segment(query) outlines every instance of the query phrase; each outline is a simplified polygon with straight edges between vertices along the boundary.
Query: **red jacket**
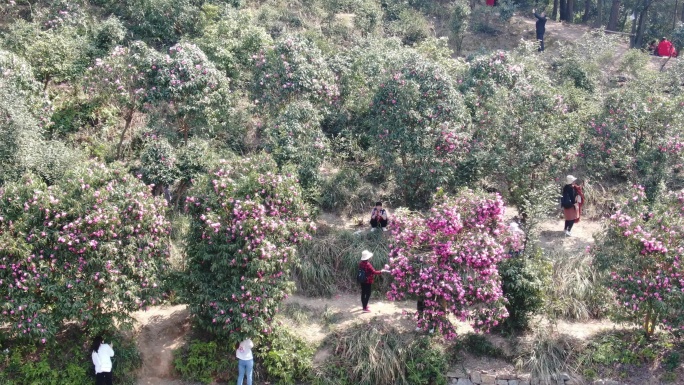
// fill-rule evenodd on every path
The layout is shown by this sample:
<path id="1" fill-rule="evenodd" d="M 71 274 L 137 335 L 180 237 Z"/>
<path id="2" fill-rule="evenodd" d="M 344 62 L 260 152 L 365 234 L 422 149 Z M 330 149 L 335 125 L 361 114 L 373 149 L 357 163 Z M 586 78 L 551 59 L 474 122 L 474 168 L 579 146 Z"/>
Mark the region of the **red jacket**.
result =
<path id="1" fill-rule="evenodd" d="M 366 274 L 366 283 L 371 285 L 374 281 L 374 276 L 382 274 L 382 272 L 380 271 L 375 270 L 368 260 L 364 260 L 366 261 L 361 261 L 359 265 L 359 268 L 364 270 Z"/>
<path id="2" fill-rule="evenodd" d="M 664 40 L 659 43 L 657 50 L 659 56 L 666 57 L 673 56 L 674 50 L 674 48 L 671 42 L 667 40 Z"/>

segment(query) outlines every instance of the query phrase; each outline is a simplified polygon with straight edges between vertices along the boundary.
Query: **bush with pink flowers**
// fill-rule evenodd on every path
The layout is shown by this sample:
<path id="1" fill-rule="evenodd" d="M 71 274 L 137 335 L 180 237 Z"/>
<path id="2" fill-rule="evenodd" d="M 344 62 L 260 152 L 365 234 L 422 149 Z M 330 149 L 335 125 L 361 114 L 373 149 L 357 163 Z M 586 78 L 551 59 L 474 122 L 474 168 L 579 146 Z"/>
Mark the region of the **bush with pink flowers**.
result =
<path id="1" fill-rule="evenodd" d="M 411 298 L 422 299 L 426 302 L 422 317 L 418 317 L 418 326 L 424 329 L 435 328 L 450 340 L 457 334 L 447 316 L 452 315 L 461 320 L 472 320 L 472 325 L 476 331 L 486 331 L 497 325 L 508 315 L 502 290 L 502 285 L 497 266 L 508 255 L 508 251 L 520 249 L 522 239 L 519 235 L 510 232 L 504 220 L 504 203 L 498 195 L 485 195 L 467 189 L 451 197 L 439 191 L 434 198 L 435 203 L 426 215 L 397 213 L 393 219 L 392 241 L 389 268 L 395 281 L 387 295 L 392 300 Z"/>
<path id="2" fill-rule="evenodd" d="M 57 184 L 49 186 L 35 176 L 25 176 L 21 181 L 5 185 L 0 192 L 0 325 L 11 326 L 5 331 L 11 337 L 44 342 L 51 340 L 66 322 L 74 322 L 94 333 L 118 326 L 131 325 L 130 313 L 158 303 L 161 297 L 160 276 L 166 269 L 168 253 L 168 224 L 163 214 L 165 201 L 151 197 L 149 188 L 136 178 L 119 169 L 110 169 L 101 165 L 87 164 L 81 168 L 71 171 Z"/>
<path id="3" fill-rule="evenodd" d="M 608 273 L 608 286 L 613 290 L 618 307 L 617 318 L 629 321 L 641 327 L 646 334 L 652 334 L 656 328 L 684 330 L 684 315 L 681 310 L 684 305 L 684 268 L 682 264 L 684 247 L 684 191 L 666 194 L 655 202 L 647 200 L 644 188 L 636 187 L 632 197 L 618 208 L 617 212 L 611 216 L 604 231 L 598 238 L 595 246 L 592 251 L 598 268 Z"/>
<path id="4" fill-rule="evenodd" d="M 302 195 L 295 174 L 280 175 L 276 171 L 278 166 L 268 157 L 263 155 L 225 163 L 190 190 L 186 203 L 192 222 L 187 244 L 187 296 L 191 311 L 199 327 L 215 335 L 226 336 L 236 341 L 246 336 L 256 337 L 271 332 L 271 323 L 280 303 L 294 287 L 290 272 L 297 259 L 296 243 L 309 237 L 309 232 L 315 228 L 308 216 L 308 209 L 302 199 Z"/>

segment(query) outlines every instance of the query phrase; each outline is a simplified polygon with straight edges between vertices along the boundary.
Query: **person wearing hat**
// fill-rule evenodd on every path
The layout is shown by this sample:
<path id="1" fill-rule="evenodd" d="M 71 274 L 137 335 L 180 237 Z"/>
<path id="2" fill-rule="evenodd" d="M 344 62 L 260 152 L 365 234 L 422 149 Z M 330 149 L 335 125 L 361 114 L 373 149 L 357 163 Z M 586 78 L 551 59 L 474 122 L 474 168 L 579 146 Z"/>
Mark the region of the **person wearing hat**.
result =
<path id="1" fill-rule="evenodd" d="M 579 206 L 581 203 L 581 195 L 578 194 L 575 186 L 577 178 L 569 174 L 566 178 L 566 183 L 562 191 L 561 205 L 563 209 L 565 224 L 564 231 L 566 236 L 571 236 L 571 231 L 575 222 L 579 217 Z"/>
<path id="2" fill-rule="evenodd" d="M 371 290 L 375 275 L 379 275 L 384 272 L 388 272 L 388 270 L 384 270 L 379 271 L 375 270 L 369 260 L 370 260 L 373 255 L 374 254 L 369 251 L 365 249 L 362 253 L 361 260 L 359 264 L 359 269 L 364 271 L 366 278 L 365 282 L 361 282 L 361 299 L 363 312 L 370 312 L 370 309 L 368 307 L 368 303 L 371 296 Z"/>

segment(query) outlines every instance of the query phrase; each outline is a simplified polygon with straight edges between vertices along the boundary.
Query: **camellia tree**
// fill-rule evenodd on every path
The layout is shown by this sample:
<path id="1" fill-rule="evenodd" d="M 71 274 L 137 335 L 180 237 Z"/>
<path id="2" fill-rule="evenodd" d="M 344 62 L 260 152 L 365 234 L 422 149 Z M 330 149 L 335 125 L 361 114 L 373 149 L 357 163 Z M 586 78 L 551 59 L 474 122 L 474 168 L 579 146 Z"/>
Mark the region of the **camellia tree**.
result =
<path id="1" fill-rule="evenodd" d="M 508 316 L 497 266 L 510 252 L 520 249 L 522 239 L 519 234 L 510 232 L 504 220 L 504 203 L 498 195 L 485 195 L 464 189 L 452 198 L 440 190 L 434 197 L 434 205 L 426 215 L 397 213 L 393 219 L 392 240 L 389 268 L 394 279 L 387 297 L 392 300 L 402 300 L 408 297 L 423 300 L 426 306 L 422 316 L 418 313 L 418 327 L 423 329 L 434 328 L 450 339 L 455 337 L 455 331 L 447 316 L 451 314 L 462 320 L 472 320 L 472 325 L 475 330 L 487 331 Z"/>
<path id="2" fill-rule="evenodd" d="M 74 322 L 94 333 L 131 324 L 130 313 L 158 303 L 161 297 L 159 277 L 166 270 L 168 255 L 168 224 L 163 215 L 165 201 L 152 197 L 147 186 L 121 169 L 109 169 L 104 166 L 87 163 L 83 167 L 71 170 L 56 184 L 48 186 L 39 178 L 29 174 L 18 182 L 6 184 L 0 192 L 0 324 L 11 326 L 5 331 L 9 336 L 44 342 L 53 338 L 65 322 Z"/>
<path id="3" fill-rule="evenodd" d="M 554 179 L 560 174 L 567 173 L 576 162 L 579 145 L 580 123 L 564 98 L 562 90 L 555 87 L 547 75 L 538 69 L 540 65 L 534 55 L 528 54 L 529 46 L 523 46 L 516 53 L 500 52 L 475 58 L 464 76 L 461 86 L 474 127 L 474 132 L 469 162 L 473 169 L 474 179 L 484 179 L 504 194 L 508 202 L 519 210 L 524 220 L 528 219 L 534 209 L 528 206 L 530 201 L 545 197 L 543 212 L 557 202 L 558 188 Z M 556 185 L 550 191 L 548 185 Z"/>
<path id="4" fill-rule="evenodd" d="M 149 89 L 154 86 L 154 82 L 150 80 L 149 72 L 155 69 L 152 64 L 160 55 L 140 41 L 131 43 L 128 47 L 116 46 L 109 55 L 103 59 L 97 59 L 94 66 L 89 67 L 85 81 L 86 92 L 95 97 L 118 108 L 124 121 L 124 126 L 121 132 L 117 148 L 117 159 L 121 156 L 122 144 L 133 120 L 134 114 L 141 111 L 148 100 Z"/>
<path id="5" fill-rule="evenodd" d="M 283 106 L 297 99 L 305 99 L 317 106 L 329 106 L 338 100 L 339 93 L 334 74 L 330 69 L 319 49 L 307 39 L 297 36 L 285 36 L 278 40 L 272 49 L 264 50 L 253 56 L 254 76 L 252 83 L 253 98 L 258 105 L 263 105 L 274 110 L 278 110 Z"/>
<path id="6" fill-rule="evenodd" d="M 265 155 L 228 162 L 190 189 L 186 208 L 193 217 L 187 244 L 188 267 L 186 288 L 191 311 L 199 327 L 218 336 L 226 336 L 236 341 L 248 336 L 253 338 L 270 332 L 272 320 L 280 303 L 293 288 L 290 271 L 297 259 L 295 244 L 307 238 L 314 226 L 308 217 L 308 209 L 302 200 L 301 191 L 294 174 L 280 175 L 274 162 Z"/>
<path id="7" fill-rule="evenodd" d="M 645 189 L 637 186 L 632 197 L 618 208 L 617 212 L 611 216 L 604 231 L 597 237 L 597 241 L 592 250 L 597 267 L 608 274 L 608 285 L 614 292 L 618 308 L 618 318 L 639 325 L 647 335 L 651 335 L 657 327 L 684 330 L 684 314 L 681 310 L 684 306 L 684 268 L 682 260 L 684 253 L 684 191 L 663 195 L 655 201 L 646 199 Z"/>
<path id="8" fill-rule="evenodd" d="M 168 49 L 168 54 L 164 57 L 156 58 L 151 64 L 150 80 L 152 84 L 148 94 L 152 102 L 163 107 L 163 115 L 172 120 L 176 124 L 177 132 L 181 134 L 187 145 L 191 129 L 197 131 L 201 130 L 208 131 L 228 125 L 231 103 L 228 85 L 229 79 L 223 75 L 196 45 L 188 43 L 180 43 Z"/>
<path id="9" fill-rule="evenodd" d="M 390 176 L 394 178 L 404 202 L 411 207 L 426 206 L 437 187 L 450 185 L 455 181 L 459 163 L 469 150 L 470 133 L 467 112 L 461 96 L 454 86 L 454 80 L 440 67 L 415 53 L 410 53 L 390 70 L 373 97 L 365 124 L 372 152 L 382 163 L 381 167 L 388 169 Z"/>

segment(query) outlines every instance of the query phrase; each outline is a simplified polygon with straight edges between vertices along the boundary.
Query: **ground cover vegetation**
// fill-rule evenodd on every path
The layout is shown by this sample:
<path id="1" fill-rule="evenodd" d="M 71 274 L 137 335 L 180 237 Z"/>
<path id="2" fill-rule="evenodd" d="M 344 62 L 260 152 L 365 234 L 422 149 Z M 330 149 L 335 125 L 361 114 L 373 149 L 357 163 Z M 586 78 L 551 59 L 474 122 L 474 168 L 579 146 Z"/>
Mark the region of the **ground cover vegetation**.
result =
<path id="1" fill-rule="evenodd" d="M 494 9 L 472 1 L 384 0 L 246 0 L 42 1 L 6 0 L 0 2 L 0 331 L 0 382 L 11 384 L 86 383 L 92 375 L 87 350 L 89 338 L 103 332 L 115 342 L 117 382 L 133 383 L 140 360 L 130 330 L 133 312 L 168 301 L 189 305 L 193 328 L 186 344 L 174 353 L 177 376 L 199 382 L 234 381 L 233 345 L 248 336 L 256 340 L 257 379 L 285 384 L 445 384 L 445 371 L 469 353 L 508 361 L 548 382 L 562 371 L 589 379 L 605 376 L 628 378 L 646 366 L 664 381 L 681 381 L 683 284 L 682 252 L 684 64 L 673 58 L 665 68 L 655 68 L 640 50 L 616 54 L 617 37 L 597 31 L 538 55 L 535 41 L 522 41 L 514 50 L 486 50 L 469 42 L 501 35 L 515 15 L 535 6 L 569 23 L 582 22 L 633 33 L 631 45 L 639 49 L 648 39 L 670 34 L 681 49 L 683 5 L 672 1 L 503 1 Z M 374 295 L 391 300 L 425 300 L 424 315 L 407 314 L 414 328 L 437 331 L 423 336 L 379 319 L 337 328 L 341 315 L 327 309 L 321 312 L 282 303 L 288 295 L 325 296 L 357 291 L 354 278 L 361 250 L 372 250 L 375 267 L 386 267 L 392 274 L 377 278 Z M 559 186 L 567 173 L 585 176 L 588 217 L 608 216 L 589 251 L 542 248 L 540 223 L 557 214 Z M 608 318 L 636 326 L 579 342 L 533 323 Z M 452 323 L 467 319 L 478 332 L 498 333 L 512 340 L 527 332 L 529 343 L 502 350 L 480 334 L 457 335 Z M 378 199 L 391 208 L 390 232 L 364 232 L 369 208 Z M 304 339 L 291 327 L 320 319 L 331 335 L 315 344 Z M 509 228 L 505 210 L 516 211 L 524 234 Z M 314 352 L 329 352 L 314 365 Z"/>

